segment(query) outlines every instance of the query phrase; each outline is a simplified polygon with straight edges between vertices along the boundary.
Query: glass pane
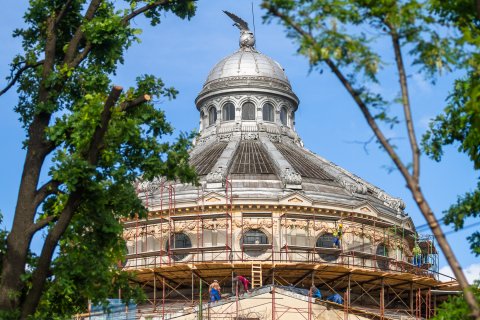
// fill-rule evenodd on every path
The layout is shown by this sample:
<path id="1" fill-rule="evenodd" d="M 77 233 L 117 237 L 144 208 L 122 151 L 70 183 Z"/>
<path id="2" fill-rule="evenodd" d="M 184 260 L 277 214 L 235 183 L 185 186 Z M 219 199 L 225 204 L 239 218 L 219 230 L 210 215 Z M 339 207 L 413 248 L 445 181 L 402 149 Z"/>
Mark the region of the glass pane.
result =
<path id="1" fill-rule="evenodd" d="M 244 104 L 242 108 L 242 120 L 255 120 L 255 107 L 253 103 L 249 102 L 248 102 Z"/>
<path id="2" fill-rule="evenodd" d="M 191 241 L 187 234 L 183 233 L 177 233 L 173 235 L 172 234 L 171 239 L 171 240 L 173 240 L 174 247 L 173 245 L 172 249 L 179 248 L 191 248 L 192 246 Z M 173 253 L 171 257 L 176 261 L 184 259 L 188 254 L 177 254 Z M 170 241 L 167 241 L 166 246 L 166 251 L 169 251 L 170 245 Z"/>
<path id="3" fill-rule="evenodd" d="M 274 120 L 274 112 L 273 107 L 270 103 L 266 103 L 263 107 L 263 120 L 266 121 L 273 122 Z"/>
<path id="4" fill-rule="evenodd" d="M 217 119 L 217 111 L 215 107 L 211 107 L 209 110 L 209 125 L 211 125 L 215 124 L 215 123 Z"/>
<path id="5" fill-rule="evenodd" d="M 268 239 L 265 233 L 260 230 L 253 229 L 248 231 L 244 234 L 243 241 L 244 244 L 268 244 Z"/>
<path id="6" fill-rule="evenodd" d="M 287 111 L 285 107 L 283 107 L 281 108 L 280 117 L 281 122 L 283 125 L 287 125 Z"/>
<path id="7" fill-rule="evenodd" d="M 335 239 L 337 239 L 330 233 L 328 233 L 321 236 L 317 239 L 316 246 L 319 247 L 330 248 L 334 248 Z"/>
<path id="8" fill-rule="evenodd" d="M 235 120 L 235 109 L 233 104 L 231 103 L 227 103 L 223 108 L 223 113 L 222 111 L 223 117 L 223 121 L 228 121 Z"/>

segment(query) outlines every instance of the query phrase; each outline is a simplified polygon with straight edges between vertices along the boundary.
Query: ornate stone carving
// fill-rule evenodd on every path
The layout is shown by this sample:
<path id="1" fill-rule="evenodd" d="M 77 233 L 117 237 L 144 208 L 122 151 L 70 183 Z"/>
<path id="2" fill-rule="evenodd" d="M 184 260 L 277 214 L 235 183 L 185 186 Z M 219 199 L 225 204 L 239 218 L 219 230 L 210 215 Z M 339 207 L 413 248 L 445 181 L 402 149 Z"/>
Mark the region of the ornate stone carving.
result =
<path id="1" fill-rule="evenodd" d="M 282 179 L 285 184 L 296 185 L 301 185 L 302 181 L 300 174 L 289 168 L 285 168 L 282 172 L 281 177 Z"/>
<path id="2" fill-rule="evenodd" d="M 258 140 L 259 138 L 259 137 L 258 133 L 249 132 L 247 133 L 242 134 L 242 140 Z"/>
<path id="3" fill-rule="evenodd" d="M 199 146 L 204 144 L 210 140 L 213 136 L 211 135 L 203 138 L 199 138 L 197 141 L 197 143 Z"/>
<path id="4" fill-rule="evenodd" d="M 230 133 L 226 134 L 219 134 L 217 137 L 217 141 L 222 142 L 229 142 L 231 139 L 232 138 L 232 134 Z"/>
<path id="5" fill-rule="evenodd" d="M 221 167 L 219 167 L 209 173 L 208 174 L 206 179 L 207 181 L 207 183 L 223 183 L 225 180 L 226 175 L 226 171 L 225 168 Z"/>
<path id="6" fill-rule="evenodd" d="M 345 177 L 344 177 L 340 175 L 336 176 L 335 180 L 352 194 L 366 194 L 367 192 L 367 188 L 365 185 L 352 182 Z"/>
<path id="7" fill-rule="evenodd" d="M 164 182 L 163 178 L 155 178 L 151 181 L 142 181 L 137 184 L 136 188 L 138 192 L 142 192 L 146 193 L 153 194 L 153 192 L 159 189 Z"/>
<path id="8" fill-rule="evenodd" d="M 377 198 L 378 198 L 383 201 L 384 205 L 385 205 L 397 211 L 398 212 L 400 212 L 406 208 L 405 203 L 399 198 L 395 198 L 390 196 L 384 192 L 380 190 L 377 194 Z"/>
<path id="9" fill-rule="evenodd" d="M 277 134 L 268 134 L 268 137 L 271 142 L 278 143 L 282 142 L 281 136 Z"/>

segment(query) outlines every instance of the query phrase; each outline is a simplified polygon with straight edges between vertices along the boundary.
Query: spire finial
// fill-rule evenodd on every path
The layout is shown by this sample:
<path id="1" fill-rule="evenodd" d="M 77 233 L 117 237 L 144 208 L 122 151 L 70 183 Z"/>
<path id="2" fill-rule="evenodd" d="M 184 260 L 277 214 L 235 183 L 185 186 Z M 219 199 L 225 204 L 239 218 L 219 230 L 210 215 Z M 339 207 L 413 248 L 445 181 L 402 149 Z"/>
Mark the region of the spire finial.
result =
<path id="1" fill-rule="evenodd" d="M 230 17 L 234 22 L 234 26 L 236 26 L 240 31 L 240 38 L 239 42 L 240 48 L 254 48 L 255 44 L 255 39 L 254 34 L 248 27 L 248 23 L 236 15 L 227 11 L 223 11 L 226 15 Z"/>

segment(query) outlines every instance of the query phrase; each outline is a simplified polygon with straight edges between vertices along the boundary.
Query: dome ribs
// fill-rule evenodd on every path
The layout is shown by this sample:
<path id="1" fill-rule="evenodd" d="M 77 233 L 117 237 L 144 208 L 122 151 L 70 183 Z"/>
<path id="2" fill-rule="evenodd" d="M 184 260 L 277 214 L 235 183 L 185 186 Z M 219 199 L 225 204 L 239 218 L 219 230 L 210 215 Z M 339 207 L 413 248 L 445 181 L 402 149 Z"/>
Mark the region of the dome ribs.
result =
<path id="1" fill-rule="evenodd" d="M 233 174 L 274 174 L 275 172 L 272 162 L 267 153 L 263 148 L 259 142 L 255 141 L 242 141 L 239 145 L 233 161 L 233 164 L 230 172 Z"/>
<path id="2" fill-rule="evenodd" d="M 289 146 L 282 143 L 276 143 L 274 144 L 277 149 L 283 156 L 302 177 L 310 178 L 314 178 L 324 180 L 334 180 L 333 177 L 328 174 L 319 166 L 309 159 L 302 155 L 305 151 L 300 150 L 296 150 Z"/>
<path id="3" fill-rule="evenodd" d="M 190 163 L 195 168 L 198 175 L 206 175 L 210 172 L 220 156 L 221 156 L 228 143 L 224 142 L 218 142 L 207 148 L 203 151 L 191 158 Z"/>

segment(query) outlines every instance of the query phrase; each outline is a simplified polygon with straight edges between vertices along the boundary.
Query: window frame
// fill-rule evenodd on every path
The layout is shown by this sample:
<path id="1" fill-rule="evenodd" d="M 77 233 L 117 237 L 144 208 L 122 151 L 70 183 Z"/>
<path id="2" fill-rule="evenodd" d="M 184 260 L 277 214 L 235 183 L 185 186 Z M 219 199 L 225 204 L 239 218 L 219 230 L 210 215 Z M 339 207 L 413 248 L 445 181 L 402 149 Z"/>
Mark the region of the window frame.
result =
<path id="1" fill-rule="evenodd" d="M 222 107 L 222 122 L 233 121 L 235 121 L 236 116 L 235 111 L 235 105 L 231 102 L 226 102 Z M 231 106 L 232 107 L 231 110 L 233 113 L 233 118 L 231 119 L 226 119 L 227 111 L 226 113 L 226 108 Z"/>
<path id="2" fill-rule="evenodd" d="M 244 121 L 255 121 L 257 119 L 256 112 L 256 104 L 251 101 L 247 101 L 242 104 L 241 113 L 241 120 Z M 244 116 L 244 111 L 247 104 L 250 104 L 253 108 L 253 119 L 245 119 Z"/>
<path id="3" fill-rule="evenodd" d="M 262 120 L 268 122 L 275 122 L 275 109 L 272 103 L 268 102 L 267 102 L 263 105 L 262 110 Z M 269 114 L 271 117 L 271 119 L 269 120 L 265 119 L 265 109 L 266 107 L 270 107 L 270 111 Z"/>

